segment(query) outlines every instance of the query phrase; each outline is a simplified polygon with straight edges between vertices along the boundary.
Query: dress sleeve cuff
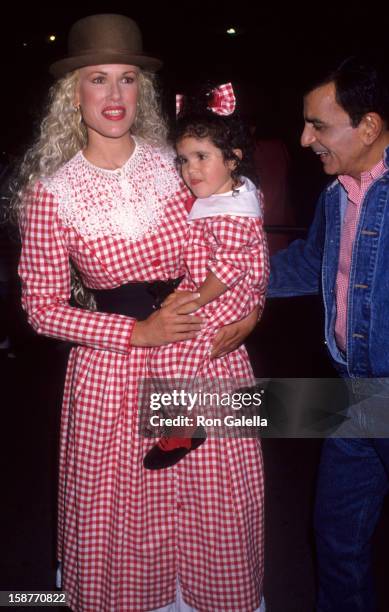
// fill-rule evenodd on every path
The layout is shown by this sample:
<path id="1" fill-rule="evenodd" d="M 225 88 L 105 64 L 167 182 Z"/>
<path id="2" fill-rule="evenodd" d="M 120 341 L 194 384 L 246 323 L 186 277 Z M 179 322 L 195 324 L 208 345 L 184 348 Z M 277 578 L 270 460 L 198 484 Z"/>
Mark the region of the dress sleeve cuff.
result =
<path id="1" fill-rule="evenodd" d="M 219 261 L 215 261 L 208 265 L 209 269 L 217 278 L 221 282 L 229 288 L 231 288 L 237 283 L 244 277 L 244 272 L 235 266 L 229 265 L 224 262 Z"/>

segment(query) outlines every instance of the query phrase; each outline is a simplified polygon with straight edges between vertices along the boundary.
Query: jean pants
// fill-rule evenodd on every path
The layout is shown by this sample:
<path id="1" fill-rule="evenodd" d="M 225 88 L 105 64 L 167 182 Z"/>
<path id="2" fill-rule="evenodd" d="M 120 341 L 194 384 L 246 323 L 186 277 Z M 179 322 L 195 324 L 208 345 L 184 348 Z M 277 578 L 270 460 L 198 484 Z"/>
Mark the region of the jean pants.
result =
<path id="1" fill-rule="evenodd" d="M 315 514 L 315 524 L 319 577 L 318 612 L 376 612 L 376 605 L 371 564 L 371 539 L 381 511 L 384 498 L 389 488 L 389 438 L 387 421 L 389 413 L 389 379 L 348 381 L 350 389 L 350 405 L 348 409 L 348 419 L 333 436 L 324 442 L 319 472 Z"/>

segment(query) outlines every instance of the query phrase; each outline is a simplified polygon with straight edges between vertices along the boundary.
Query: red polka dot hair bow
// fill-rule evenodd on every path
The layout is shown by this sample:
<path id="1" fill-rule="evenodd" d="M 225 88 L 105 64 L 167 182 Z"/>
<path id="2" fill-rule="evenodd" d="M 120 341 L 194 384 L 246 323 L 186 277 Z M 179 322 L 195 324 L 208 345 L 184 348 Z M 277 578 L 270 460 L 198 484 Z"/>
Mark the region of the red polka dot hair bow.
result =
<path id="1" fill-rule="evenodd" d="M 208 108 L 218 115 L 227 116 L 233 113 L 236 107 L 236 100 L 231 82 L 226 84 L 223 84 L 212 90 L 209 95 L 209 99 Z M 181 112 L 183 106 L 184 96 L 181 94 L 176 94 L 176 116 Z"/>

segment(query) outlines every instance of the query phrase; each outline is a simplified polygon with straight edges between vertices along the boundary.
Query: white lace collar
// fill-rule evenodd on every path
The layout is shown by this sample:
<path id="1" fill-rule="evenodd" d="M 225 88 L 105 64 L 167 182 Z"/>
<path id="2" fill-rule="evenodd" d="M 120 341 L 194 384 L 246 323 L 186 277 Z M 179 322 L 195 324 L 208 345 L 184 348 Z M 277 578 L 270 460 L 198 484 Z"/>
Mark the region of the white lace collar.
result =
<path id="1" fill-rule="evenodd" d="M 137 138 L 135 148 L 131 156 L 121 168 L 114 170 L 104 169 L 91 164 L 80 151 L 52 177 L 43 181 L 47 190 L 53 194 L 58 202 L 58 215 L 66 226 L 72 227 L 84 237 L 94 239 L 109 235 L 132 240 L 138 240 L 146 234 L 157 232 L 166 204 L 180 188 L 180 182 L 174 166 L 174 155 L 171 150 L 154 147 Z"/>

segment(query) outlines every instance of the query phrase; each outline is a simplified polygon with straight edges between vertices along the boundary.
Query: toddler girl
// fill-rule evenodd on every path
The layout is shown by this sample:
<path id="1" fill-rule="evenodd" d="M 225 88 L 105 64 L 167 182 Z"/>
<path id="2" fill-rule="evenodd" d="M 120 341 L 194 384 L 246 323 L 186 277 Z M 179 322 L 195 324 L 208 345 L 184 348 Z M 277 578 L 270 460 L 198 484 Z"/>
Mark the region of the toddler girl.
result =
<path id="1" fill-rule="evenodd" d="M 195 198 L 188 216 L 189 233 L 183 255 L 185 272 L 179 291 L 197 292 L 198 314 L 207 320 L 206 326 L 194 339 L 151 349 L 149 367 L 151 377 L 159 381 L 157 387 L 162 390 L 171 392 L 173 375 L 176 390 L 178 386 L 188 392 L 220 388 L 220 381 L 227 381 L 230 389 L 253 384 L 254 377 L 246 350 L 243 346 L 216 360 L 211 360 L 212 347 L 216 332 L 223 326 L 246 317 L 258 306 L 260 316 L 263 309 L 269 270 L 267 246 L 263 226 L 263 214 L 260 194 L 251 180 L 245 175 L 248 165 L 247 153 L 250 148 L 249 136 L 235 113 L 235 97 L 231 84 L 225 84 L 201 98 L 184 99 L 179 95 L 177 102 L 179 113 L 174 136 L 178 165 L 183 179 Z M 181 401 L 179 415 L 188 417 L 175 427 L 166 428 L 165 433 L 145 456 L 144 465 L 147 469 L 160 469 L 172 466 L 205 441 L 205 429 L 198 425 L 198 406 L 188 412 L 190 401 Z"/>

